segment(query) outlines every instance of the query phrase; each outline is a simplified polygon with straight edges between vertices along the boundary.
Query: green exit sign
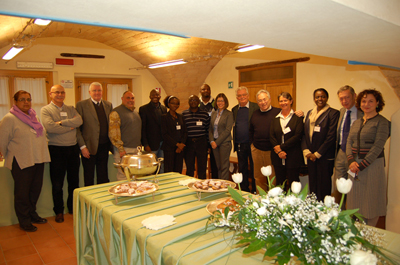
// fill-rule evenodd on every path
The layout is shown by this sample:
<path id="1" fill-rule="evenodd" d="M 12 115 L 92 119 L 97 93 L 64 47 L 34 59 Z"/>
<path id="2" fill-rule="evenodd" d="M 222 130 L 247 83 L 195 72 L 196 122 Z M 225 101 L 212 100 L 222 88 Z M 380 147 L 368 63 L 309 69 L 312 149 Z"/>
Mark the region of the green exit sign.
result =
<path id="1" fill-rule="evenodd" d="M 228 89 L 233 89 L 233 81 L 229 81 L 231 82 L 228 82 Z"/>

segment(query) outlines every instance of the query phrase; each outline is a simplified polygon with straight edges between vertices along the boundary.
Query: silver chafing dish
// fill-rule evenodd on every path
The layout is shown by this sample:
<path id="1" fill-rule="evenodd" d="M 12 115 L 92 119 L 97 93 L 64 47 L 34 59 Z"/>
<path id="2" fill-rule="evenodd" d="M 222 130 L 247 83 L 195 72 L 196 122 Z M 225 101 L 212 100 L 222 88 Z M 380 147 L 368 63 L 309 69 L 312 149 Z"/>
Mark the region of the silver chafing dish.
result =
<path id="1" fill-rule="evenodd" d="M 121 169 L 125 174 L 129 182 L 131 178 L 134 180 L 139 177 L 146 175 L 150 175 L 155 173 L 154 182 L 158 182 L 156 176 L 160 169 L 162 161 L 163 163 L 163 158 L 158 158 L 154 153 L 150 153 L 143 151 L 141 146 L 137 147 L 138 152 L 134 154 L 127 154 L 122 157 L 120 163 L 114 163 L 114 166 Z"/>

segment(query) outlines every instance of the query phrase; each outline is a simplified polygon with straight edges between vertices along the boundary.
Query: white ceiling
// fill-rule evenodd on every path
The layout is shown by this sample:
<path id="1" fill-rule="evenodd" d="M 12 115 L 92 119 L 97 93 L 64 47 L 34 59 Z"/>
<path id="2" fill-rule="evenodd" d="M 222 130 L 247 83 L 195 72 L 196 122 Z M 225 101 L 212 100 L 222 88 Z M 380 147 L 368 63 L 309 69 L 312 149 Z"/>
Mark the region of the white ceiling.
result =
<path id="1" fill-rule="evenodd" d="M 146 0 L 142 1 L 126 0 L 33 0 L 0 0 L 0 14 L 27 17 L 38 17 L 67 22 L 86 24 L 171 34 L 181 36 L 191 36 L 240 43 L 262 44 L 267 47 L 336 58 L 385 65 L 400 68 L 400 0 L 246 0 Z"/>

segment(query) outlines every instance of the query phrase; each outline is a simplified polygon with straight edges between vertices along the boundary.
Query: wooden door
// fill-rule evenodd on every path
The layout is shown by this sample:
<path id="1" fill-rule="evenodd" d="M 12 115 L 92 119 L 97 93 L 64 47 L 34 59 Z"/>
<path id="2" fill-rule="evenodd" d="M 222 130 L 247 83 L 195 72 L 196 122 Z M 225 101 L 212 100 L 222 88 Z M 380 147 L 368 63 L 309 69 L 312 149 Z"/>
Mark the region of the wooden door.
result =
<path id="1" fill-rule="evenodd" d="M 256 95 L 258 91 L 262 89 L 266 90 L 270 93 L 271 97 L 271 106 L 279 108 L 278 97 L 279 94 L 283 92 L 287 92 L 291 94 L 294 99 L 296 98 L 294 87 L 292 82 L 285 82 L 283 83 L 268 83 L 250 84 L 246 86 L 248 88 L 249 92 L 249 100 L 255 102 L 257 102 Z M 295 110 L 296 108 L 295 104 L 296 102 L 294 100 L 292 108 Z"/>

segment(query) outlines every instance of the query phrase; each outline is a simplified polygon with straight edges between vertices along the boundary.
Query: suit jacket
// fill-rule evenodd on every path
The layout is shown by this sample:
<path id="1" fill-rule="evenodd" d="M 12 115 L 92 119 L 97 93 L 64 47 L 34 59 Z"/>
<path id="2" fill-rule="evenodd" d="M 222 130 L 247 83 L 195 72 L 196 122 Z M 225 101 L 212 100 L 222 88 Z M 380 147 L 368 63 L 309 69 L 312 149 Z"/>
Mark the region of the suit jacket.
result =
<path id="1" fill-rule="evenodd" d="M 278 117 L 274 118 L 271 124 L 270 131 L 270 141 L 273 147 L 280 145 L 282 151 L 287 152 L 287 157 L 285 160 L 285 166 L 292 168 L 296 168 L 302 166 L 304 162 L 301 145 L 301 140 L 303 136 L 303 117 L 299 117 L 293 114 L 291 118 L 286 127 L 286 128 L 290 128 L 290 132 L 283 134 L 282 128 L 280 122 L 280 118 Z M 282 165 L 282 160 L 272 149 L 271 154 L 272 165 Z M 284 137 L 284 143 L 282 143 L 282 134 Z"/>
<path id="2" fill-rule="evenodd" d="M 341 108 L 340 110 L 340 114 L 337 127 L 336 145 L 336 152 L 339 148 L 340 138 L 340 129 L 342 125 L 344 117 L 344 116 L 346 113 L 347 109 L 345 108 Z M 357 119 L 359 119 L 363 117 L 363 112 L 361 110 L 357 110 Z"/>
<path id="3" fill-rule="evenodd" d="M 330 108 L 317 119 L 316 124 L 320 126 L 320 132 L 313 132 L 312 137 L 312 141 L 310 141 L 310 122 L 309 117 L 311 110 L 307 114 L 304 125 L 304 136 L 302 140 L 302 149 L 309 149 L 312 153 L 317 152 L 321 155 L 321 160 L 322 158 L 329 159 L 333 159 L 335 156 L 336 147 L 335 149 L 337 126 L 339 115 L 339 111 L 330 107 Z"/>
<path id="4" fill-rule="evenodd" d="M 90 154 L 95 155 L 97 152 L 99 142 L 100 130 L 100 125 L 94 105 L 90 97 L 89 99 L 81 101 L 76 104 L 76 108 L 77 112 L 82 116 L 83 123 L 77 131 L 77 140 L 80 147 L 84 145 L 88 148 Z M 109 121 L 109 115 L 113 108 L 111 103 L 105 100 L 101 100 L 107 119 L 107 124 Z"/>
<path id="5" fill-rule="evenodd" d="M 162 146 L 162 150 L 175 151 L 177 148 L 176 144 L 179 143 L 185 143 L 187 138 L 187 131 L 185 123 L 182 115 L 177 113 L 178 120 L 174 120 L 170 113 L 167 113 L 162 115 L 162 120 L 161 118 L 162 126 L 162 135 L 164 140 Z M 180 130 L 177 130 L 176 128 L 177 124 L 181 126 Z"/>
<path id="6" fill-rule="evenodd" d="M 163 140 L 161 129 L 161 119 L 158 118 L 156 112 L 156 108 L 152 102 L 147 103 L 149 104 L 144 105 L 139 108 L 139 114 L 141 118 L 142 122 L 142 126 L 141 141 L 143 146 L 149 146 L 153 152 L 160 148 L 160 144 Z M 160 103 L 161 115 L 166 114 L 168 109 Z"/>
<path id="7" fill-rule="evenodd" d="M 209 139 L 210 143 L 213 139 L 218 146 L 225 142 L 230 142 L 232 139 L 231 132 L 233 124 L 233 116 L 232 112 L 226 109 L 222 112 L 219 122 L 218 123 L 217 131 L 218 129 L 218 138 L 214 140 L 214 124 L 218 114 L 218 109 L 217 111 L 213 111 L 211 115 L 211 120 L 209 128 Z"/>
<path id="8" fill-rule="evenodd" d="M 234 122 L 233 129 L 233 137 L 234 147 L 234 151 L 238 151 L 237 150 L 235 143 L 235 133 L 236 127 L 235 129 L 236 119 L 239 107 L 239 104 L 232 108 L 233 117 L 234 119 L 233 124 Z M 249 125 L 250 127 L 250 123 L 251 117 L 252 115 L 255 110 L 259 109 L 259 105 L 253 102 L 249 101 L 249 115 L 248 122 L 249 120 Z"/>

